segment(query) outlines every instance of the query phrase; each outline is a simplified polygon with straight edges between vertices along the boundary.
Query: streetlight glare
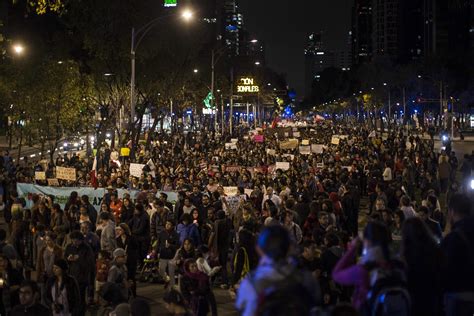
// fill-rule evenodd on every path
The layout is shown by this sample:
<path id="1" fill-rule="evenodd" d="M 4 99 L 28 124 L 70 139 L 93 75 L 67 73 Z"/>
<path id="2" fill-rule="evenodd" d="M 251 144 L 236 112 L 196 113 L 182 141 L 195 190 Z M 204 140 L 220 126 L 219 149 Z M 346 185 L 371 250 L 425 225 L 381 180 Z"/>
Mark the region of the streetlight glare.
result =
<path id="1" fill-rule="evenodd" d="M 18 44 L 17 44 L 13 46 L 13 49 L 16 54 L 22 54 L 24 50 L 24 47 L 22 45 Z"/>
<path id="2" fill-rule="evenodd" d="M 193 71 L 194 73 L 198 73 L 198 69 L 194 69 Z"/>
<path id="3" fill-rule="evenodd" d="M 251 43 L 256 43 L 259 41 L 257 39 L 253 39 L 252 38 Z"/>
<path id="4" fill-rule="evenodd" d="M 256 60 L 255 65 L 260 65 L 260 63 L 261 62 L 257 61 Z"/>
<path id="5" fill-rule="evenodd" d="M 193 16 L 193 12 L 187 9 L 183 11 L 182 14 L 183 19 L 185 19 L 187 21 L 191 20 Z"/>

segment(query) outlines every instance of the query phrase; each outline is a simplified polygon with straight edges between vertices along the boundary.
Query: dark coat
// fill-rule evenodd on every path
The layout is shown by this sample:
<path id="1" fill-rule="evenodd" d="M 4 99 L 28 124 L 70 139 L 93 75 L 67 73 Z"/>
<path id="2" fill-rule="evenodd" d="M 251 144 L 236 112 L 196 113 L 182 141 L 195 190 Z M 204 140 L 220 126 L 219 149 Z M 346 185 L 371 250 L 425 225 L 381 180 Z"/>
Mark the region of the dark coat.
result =
<path id="1" fill-rule="evenodd" d="M 68 261 L 69 265 L 69 274 L 76 279 L 77 283 L 87 283 L 91 280 L 95 270 L 95 256 L 90 246 L 87 243 L 83 242 L 77 247 L 73 246 L 75 245 L 69 244 L 66 248 L 64 254 L 64 258 L 67 259 L 71 255 L 78 255 L 78 259 L 75 261 Z"/>
<path id="2" fill-rule="evenodd" d="M 81 306 L 81 300 L 78 283 L 74 278 L 68 275 L 63 275 L 63 285 L 66 289 L 68 302 L 70 311 L 73 316 L 79 316 L 82 309 Z M 52 296 L 52 289 L 56 281 L 56 277 L 53 277 L 47 280 L 46 287 L 46 301 L 50 307 L 53 303 L 54 299 Z"/>

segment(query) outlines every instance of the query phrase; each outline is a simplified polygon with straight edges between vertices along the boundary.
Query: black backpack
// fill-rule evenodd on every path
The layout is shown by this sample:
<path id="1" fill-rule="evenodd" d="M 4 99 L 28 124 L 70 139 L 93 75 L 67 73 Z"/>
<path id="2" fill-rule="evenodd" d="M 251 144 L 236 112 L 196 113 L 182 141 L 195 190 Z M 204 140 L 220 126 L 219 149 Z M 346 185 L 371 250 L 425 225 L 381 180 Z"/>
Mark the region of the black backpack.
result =
<path id="1" fill-rule="evenodd" d="M 315 298 L 316 294 L 313 290 L 304 285 L 307 278 L 302 272 L 295 269 L 284 272 L 277 269 L 277 271 L 286 276 L 279 280 L 266 279 L 256 280 L 253 274 L 250 275 L 250 281 L 256 291 L 258 298 L 258 308 L 255 315 L 262 316 L 290 316 L 295 315 L 302 316 L 315 314 L 317 303 Z"/>
<path id="2" fill-rule="evenodd" d="M 389 268 L 375 268 L 370 271 L 370 282 L 371 286 L 367 296 L 367 300 L 364 314 L 367 316 L 409 316 L 411 311 L 411 299 L 407 287 L 405 273 L 400 269 L 391 267 Z"/>

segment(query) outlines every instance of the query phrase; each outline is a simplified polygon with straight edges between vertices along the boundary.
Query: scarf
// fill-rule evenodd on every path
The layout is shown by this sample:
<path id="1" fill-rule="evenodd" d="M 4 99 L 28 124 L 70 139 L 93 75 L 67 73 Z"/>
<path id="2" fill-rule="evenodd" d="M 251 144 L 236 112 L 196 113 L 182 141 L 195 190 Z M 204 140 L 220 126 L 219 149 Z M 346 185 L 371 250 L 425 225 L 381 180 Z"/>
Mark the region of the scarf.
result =
<path id="1" fill-rule="evenodd" d="M 184 267 L 185 275 L 194 280 L 198 281 L 199 288 L 205 288 L 209 280 L 209 278 L 207 275 L 200 271 L 193 273 L 188 270 L 189 264 L 194 261 L 193 259 L 189 259 L 185 261 Z"/>

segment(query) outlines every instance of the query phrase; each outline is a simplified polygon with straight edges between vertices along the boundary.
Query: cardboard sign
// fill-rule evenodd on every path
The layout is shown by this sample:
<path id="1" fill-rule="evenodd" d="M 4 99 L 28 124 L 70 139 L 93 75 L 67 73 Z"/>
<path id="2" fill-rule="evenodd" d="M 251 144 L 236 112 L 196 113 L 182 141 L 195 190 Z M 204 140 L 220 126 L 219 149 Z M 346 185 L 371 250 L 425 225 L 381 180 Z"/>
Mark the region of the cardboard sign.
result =
<path id="1" fill-rule="evenodd" d="M 125 157 L 131 156 L 130 155 L 130 148 L 126 147 L 124 147 L 120 149 L 120 156 Z"/>
<path id="2" fill-rule="evenodd" d="M 302 143 L 301 144 L 306 146 L 307 145 L 311 144 L 309 143 L 311 142 L 307 139 L 302 140 Z"/>
<path id="3" fill-rule="evenodd" d="M 61 179 L 71 181 L 75 181 L 76 179 L 76 169 L 74 168 L 72 168 L 58 167 L 60 166 L 56 167 L 56 179 Z"/>
<path id="4" fill-rule="evenodd" d="M 226 171 L 224 172 L 239 172 L 241 168 L 240 166 L 226 166 L 224 170 Z"/>
<path id="5" fill-rule="evenodd" d="M 275 169 L 280 169 L 284 171 L 288 170 L 290 167 L 290 163 L 288 162 L 276 162 Z"/>
<path id="6" fill-rule="evenodd" d="M 294 149 L 298 147 L 298 140 L 294 139 L 289 139 L 291 140 L 285 141 L 280 142 L 280 149 L 284 150 L 285 149 Z"/>
<path id="7" fill-rule="evenodd" d="M 300 154 L 307 155 L 309 155 L 311 152 L 310 146 L 299 146 L 299 150 Z"/>
<path id="8" fill-rule="evenodd" d="M 59 186 L 59 182 L 58 179 L 54 178 L 55 179 L 47 179 L 48 185 L 49 186 Z"/>
<path id="9" fill-rule="evenodd" d="M 273 149 L 266 149 L 266 153 L 269 155 L 273 156 L 276 155 L 276 151 Z"/>
<path id="10" fill-rule="evenodd" d="M 314 153 L 320 154 L 323 153 L 323 150 L 325 146 L 322 144 L 312 144 L 311 147 L 311 151 Z"/>
<path id="11" fill-rule="evenodd" d="M 331 143 L 331 144 L 335 145 L 339 145 L 340 142 L 340 138 L 337 136 L 332 136 Z"/>
<path id="12" fill-rule="evenodd" d="M 132 163 L 131 162 L 129 172 L 130 170 L 130 175 L 135 177 L 139 177 L 142 175 L 144 166 L 146 165 L 142 164 Z"/>
<path id="13" fill-rule="evenodd" d="M 236 143 L 230 142 L 232 143 L 225 143 L 225 149 L 227 150 L 231 150 L 235 149 L 236 150 L 237 148 Z"/>
<path id="14" fill-rule="evenodd" d="M 254 141 L 258 143 L 260 143 L 264 142 L 264 136 L 262 135 L 255 135 L 254 137 Z"/>
<path id="15" fill-rule="evenodd" d="M 41 171 L 36 171 L 35 174 L 35 180 L 46 180 L 46 173 Z"/>
<path id="16" fill-rule="evenodd" d="M 231 141 L 231 143 L 237 143 L 238 141 L 238 139 L 234 138 L 232 138 Z"/>
<path id="17" fill-rule="evenodd" d="M 224 193 L 225 195 L 230 196 L 234 196 L 238 195 L 239 191 L 238 192 L 238 187 L 232 186 L 225 186 L 227 187 L 223 187 Z"/>

